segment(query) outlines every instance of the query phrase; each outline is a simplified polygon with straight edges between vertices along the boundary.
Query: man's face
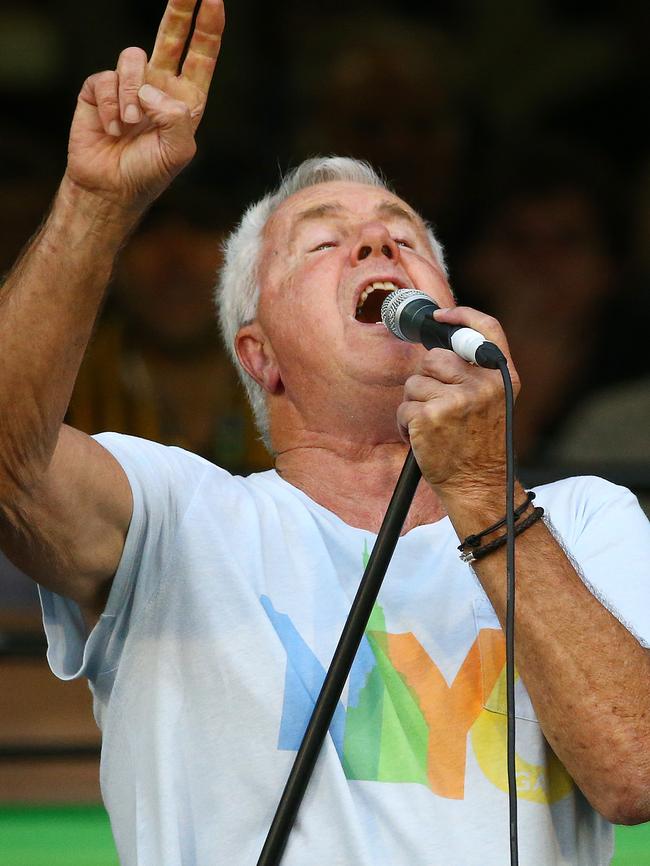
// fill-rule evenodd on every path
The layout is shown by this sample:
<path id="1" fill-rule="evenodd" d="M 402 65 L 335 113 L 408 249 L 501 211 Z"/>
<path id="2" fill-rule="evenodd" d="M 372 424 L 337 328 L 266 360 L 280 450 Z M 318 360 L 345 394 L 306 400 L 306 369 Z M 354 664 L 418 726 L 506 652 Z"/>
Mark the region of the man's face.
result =
<path id="1" fill-rule="evenodd" d="M 422 347 L 398 341 L 381 323 L 379 309 L 384 296 L 394 288 L 416 288 L 430 295 L 441 306 L 452 306 L 454 301 L 446 279 L 432 252 L 423 223 L 406 203 L 383 189 L 347 182 L 330 182 L 307 188 L 282 203 L 266 227 L 260 274 L 261 289 L 258 318 L 272 345 L 284 387 L 296 405 L 319 394 L 330 394 L 369 385 L 386 386 L 402 385 L 423 351 Z"/>

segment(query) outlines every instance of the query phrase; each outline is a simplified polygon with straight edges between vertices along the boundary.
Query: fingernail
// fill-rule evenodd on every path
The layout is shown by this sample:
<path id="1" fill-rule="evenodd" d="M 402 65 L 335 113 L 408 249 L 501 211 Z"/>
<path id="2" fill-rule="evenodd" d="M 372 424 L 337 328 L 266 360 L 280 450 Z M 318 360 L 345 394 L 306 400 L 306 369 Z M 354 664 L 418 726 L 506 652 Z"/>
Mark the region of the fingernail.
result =
<path id="1" fill-rule="evenodd" d="M 139 108 L 133 104 L 129 104 L 125 109 L 124 116 L 124 120 L 129 123 L 137 123 L 141 117 Z"/>
<path id="2" fill-rule="evenodd" d="M 156 88 L 148 84 L 144 84 L 138 91 L 138 95 L 143 101 L 153 105 L 157 104 L 164 98 L 164 94 Z"/>
<path id="3" fill-rule="evenodd" d="M 108 131 L 111 136 L 118 137 L 121 135 L 121 128 L 120 123 L 116 120 L 109 122 Z"/>

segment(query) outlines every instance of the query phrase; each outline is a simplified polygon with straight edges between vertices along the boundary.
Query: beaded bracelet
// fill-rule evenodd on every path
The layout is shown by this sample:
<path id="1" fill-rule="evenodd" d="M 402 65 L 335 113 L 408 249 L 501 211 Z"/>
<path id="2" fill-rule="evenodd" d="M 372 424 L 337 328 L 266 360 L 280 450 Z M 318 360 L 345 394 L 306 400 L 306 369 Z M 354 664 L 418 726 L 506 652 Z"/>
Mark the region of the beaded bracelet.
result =
<path id="1" fill-rule="evenodd" d="M 462 551 L 460 557 L 463 562 L 469 563 L 482 558 L 490 553 L 506 544 L 507 540 L 507 532 L 483 546 L 467 550 L 463 550 L 465 542 L 457 548 Z M 544 513 L 543 507 L 536 507 L 521 523 L 517 523 L 514 530 L 515 537 L 519 535 L 543 517 Z"/>

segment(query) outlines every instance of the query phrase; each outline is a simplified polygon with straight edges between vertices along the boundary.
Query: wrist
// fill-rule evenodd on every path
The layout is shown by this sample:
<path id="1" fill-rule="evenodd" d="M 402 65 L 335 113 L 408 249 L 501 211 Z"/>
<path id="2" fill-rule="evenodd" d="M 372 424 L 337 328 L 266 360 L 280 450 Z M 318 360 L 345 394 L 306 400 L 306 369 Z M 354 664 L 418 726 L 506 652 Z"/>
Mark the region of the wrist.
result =
<path id="1" fill-rule="evenodd" d="M 506 513 L 498 520 L 479 531 L 466 536 L 458 546 L 462 560 L 466 562 L 473 562 L 497 550 L 507 544 L 509 533 L 508 514 Z M 513 525 L 515 538 L 544 516 L 544 508 L 532 505 L 536 495 L 534 491 L 529 491 L 521 503 L 513 507 Z"/>
<path id="2" fill-rule="evenodd" d="M 506 512 L 506 490 L 504 477 L 500 483 L 476 483 L 466 487 L 438 492 L 447 513 L 459 537 L 464 538 L 469 535 L 479 532 L 487 526 L 503 518 Z M 514 492 L 516 506 L 522 503 L 527 495 L 526 491 L 520 483 L 516 480 Z"/>
<path id="3" fill-rule="evenodd" d="M 63 227 L 72 242 L 94 236 L 108 247 L 119 249 L 136 225 L 143 212 L 143 208 L 129 207 L 97 192 L 83 187 L 66 173 L 59 187 L 48 222 L 54 227 Z"/>

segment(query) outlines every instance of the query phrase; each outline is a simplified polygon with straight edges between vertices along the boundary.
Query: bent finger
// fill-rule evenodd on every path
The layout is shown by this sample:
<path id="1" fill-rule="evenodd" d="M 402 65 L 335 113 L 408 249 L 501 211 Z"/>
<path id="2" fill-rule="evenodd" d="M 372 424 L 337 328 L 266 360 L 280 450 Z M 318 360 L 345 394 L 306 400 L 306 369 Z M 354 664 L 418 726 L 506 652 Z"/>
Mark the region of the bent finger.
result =
<path id="1" fill-rule="evenodd" d="M 492 316 L 488 314 L 467 306 L 457 306 L 436 310 L 434 313 L 435 320 L 444 321 L 450 324 L 461 325 L 474 328 L 479 331 L 490 340 L 505 336 L 500 324 L 498 320 Z"/>
<path id="2" fill-rule="evenodd" d="M 144 83 L 147 61 L 146 53 L 141 48 L 131 47 L 122 51 L 119 57 L 117 66 L 118 84 L 118 93 L 121 121 L 132 125 L 141 121 L 142 115 L 138 92 Z"/>
<path id="3" fill-rule="evenodd" d="M 169 175 L 173 177 L 191 160 L 196 150 L 192 120 L 188 106 L 183 102 L 169 96 L 164 92 L 146 83 L 140 90 L 139 96 L 143 110 L 149 119 L 158 129 L 162 157 Z"/>
<path id="4" fill-rule="evenodd" d="M 437 310 L 433 314 L 436 320 L 447 324 L 464 326 L 472 328 L 480 333 L 489 341 L 494 343 L 499 347 L 506 357 L 510 367 L 512 362 L 506 335 L 499 321 L 490 315 L 469 307 L 459 306 Z"/>
<path id="5" fill-rule="evenodd" d="M 450 350 L 437 348 L 428 351 L 422 358 L 418 365 L 417 372 L 424 376 L 428 376 L 445 384 L 461 384 L 474 377 L 479 369 L 461 358 Z"/>
<path id="6" fill-rule="evenodd" d="M 116 71 L 105 71 L 91 76 L 85 83 L 81 93 L 81 98 L 96 106 L 100 121 L 105 132 L 114 137 L 120 136 L 122 132 L 120 120 L 118 93 L 118 80 Z"/>
<path id="7" fill-rule="evenodd" d="M 429 376 L 415 374 L 409 377 L 406 381 L 404 387 L 404 398 L 409 401 L 426 402 L 437 398 L 441 396 L 442 386 L 439 381 Z"/>
<path id="8" fill-rule="evenodd" d="M 419 411 L 419 403 L 411 401 L 405 401 L 398 407 L 396 415 L 398 430 L 402 439 L 408 444 L 410 444 L 410 439 L 409 428 Z"/>

